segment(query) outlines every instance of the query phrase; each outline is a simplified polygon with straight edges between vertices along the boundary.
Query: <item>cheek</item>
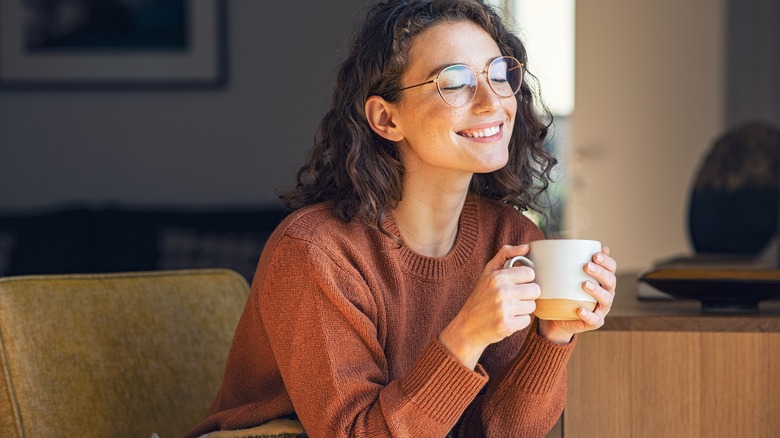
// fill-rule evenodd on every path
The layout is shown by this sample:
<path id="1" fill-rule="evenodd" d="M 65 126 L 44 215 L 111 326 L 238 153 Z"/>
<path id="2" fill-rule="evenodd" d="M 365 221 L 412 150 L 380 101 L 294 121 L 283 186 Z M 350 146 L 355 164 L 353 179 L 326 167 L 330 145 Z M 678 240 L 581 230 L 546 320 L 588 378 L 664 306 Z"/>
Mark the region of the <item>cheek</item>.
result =
<path id="1" fill-rule="evenodd" d="M 442 108 L 438 105 L 428 105 L 424 107 L 419 106 L 414 120 L 415 126 L 415 137 L 429 141 L 444 140 L 451 140 L 454 134 L 454 127 L 457 126 L 462 117 L 460 113 L 449 106 Z"/>
<path id="2" fill-rule="evenodd" d="M 518 105 L 517 98 L 513 98 L 509 100 L 507 107 L 507 114 L 508 114 L 511 121 L 514 122 L 515 119 L 517 115 Z"/>

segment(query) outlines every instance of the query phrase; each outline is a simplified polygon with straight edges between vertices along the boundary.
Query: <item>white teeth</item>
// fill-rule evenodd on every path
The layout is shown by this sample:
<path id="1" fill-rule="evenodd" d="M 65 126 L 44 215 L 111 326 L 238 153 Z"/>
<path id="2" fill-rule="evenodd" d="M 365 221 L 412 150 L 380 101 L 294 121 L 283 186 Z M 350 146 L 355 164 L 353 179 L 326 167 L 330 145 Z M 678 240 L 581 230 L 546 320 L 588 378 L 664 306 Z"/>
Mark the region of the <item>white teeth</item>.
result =
<path id="1" fill-rule="evenodd" d="M 462 135 L 469 138 L 476 138 L 489 137 L 497 134 L 500 130 L 500 126 L 496 126 L 488 128 L 482 130 L 474 131 L 462 131 Z"/>

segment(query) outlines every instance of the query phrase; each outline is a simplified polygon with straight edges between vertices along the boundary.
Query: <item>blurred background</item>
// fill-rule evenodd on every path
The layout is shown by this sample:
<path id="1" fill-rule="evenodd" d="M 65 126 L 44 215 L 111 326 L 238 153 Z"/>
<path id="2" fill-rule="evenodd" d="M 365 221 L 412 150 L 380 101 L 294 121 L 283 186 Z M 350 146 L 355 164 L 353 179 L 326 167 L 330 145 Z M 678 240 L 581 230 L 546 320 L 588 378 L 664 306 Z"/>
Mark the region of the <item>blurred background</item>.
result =
<path id="1" fill-rule="evenodd" d="M 373 0 L 289 1 L 150 1 L 0 0 L 0 215 L 18 218 L 72 208 L 214 212 L 270 211 L 282 209 L 274 191 L 290 183 L 312 141 L 317 124 L 327 108 L 337 66 L 345 56 L 350 34 Z M 556 112 L 556 153 L 561 156 L 561 236 L 599 239 L 611 247 L 624 272 L 647 270 L 658 258 L 691 252 L 686 219 L 691 186 L 704 154 L 724 131 L 747 121 L 761 119 L 780 127 L 780 3 L 770 0 L 707 0 L 632 2 L 617 0 L 577 1 L 570 27 L 559 32 L 572 35 L 572 86 L 540 79 L 542 90 L 571 86 L 571 104 Z M 500 2 L 517 21 L 519 32 L 531 42 L 547 39 L 529 34 L 532 25 L 523 26 L 518 2 Z M 541 26 L 557 33 L 555 25 Z"/>

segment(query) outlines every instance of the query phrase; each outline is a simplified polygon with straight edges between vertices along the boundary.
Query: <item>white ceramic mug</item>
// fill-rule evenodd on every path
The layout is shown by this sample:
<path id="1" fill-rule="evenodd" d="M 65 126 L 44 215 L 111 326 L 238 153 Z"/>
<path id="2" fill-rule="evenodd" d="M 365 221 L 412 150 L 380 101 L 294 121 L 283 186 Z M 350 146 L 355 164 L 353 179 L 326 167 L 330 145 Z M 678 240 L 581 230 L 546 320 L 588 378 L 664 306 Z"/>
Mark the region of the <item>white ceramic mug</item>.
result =
<path id="1" fill-rule="evenodd" d="M 596 281 L 584 271 L 585 265 L 592 260 L 593 255 L 601 251 L 601 243 L 593 240 L 565 239 L 550 239 L 529 242 L 530 250 L 527 257 L 520 256 L 514 257 L 505 263 L 504 268 L 512 267 L 517 263 L 531 267 L 535 272 L 535 281 L 540 287 L 542 293 L 536 301 L 536 309 L 534 313 L 539 319 L 554 320 L 580 320 L 577 311 L 580 307 L 584 307 L 592 311 L 597 304 L 596 300 L 583 289 L 583 283 L 588 280 Z"/>

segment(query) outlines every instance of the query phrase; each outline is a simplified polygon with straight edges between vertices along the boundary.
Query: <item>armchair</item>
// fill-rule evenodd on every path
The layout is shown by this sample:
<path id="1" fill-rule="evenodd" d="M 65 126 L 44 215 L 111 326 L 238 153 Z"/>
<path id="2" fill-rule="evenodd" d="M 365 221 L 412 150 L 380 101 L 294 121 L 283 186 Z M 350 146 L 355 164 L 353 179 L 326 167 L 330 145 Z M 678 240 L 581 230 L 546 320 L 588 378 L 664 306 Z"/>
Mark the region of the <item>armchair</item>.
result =
<path id="1" fill-rule="evenodd" d="M 234 271 L 219 269 L 101 274 L 54 275 L 0 278 L 0 437 L 122 436 L 149 438 L 154 432 L 162 438 L 180 437 L 203 417 L 218 389 L 233 333 L 248 295 L 247 281 Z"/>

